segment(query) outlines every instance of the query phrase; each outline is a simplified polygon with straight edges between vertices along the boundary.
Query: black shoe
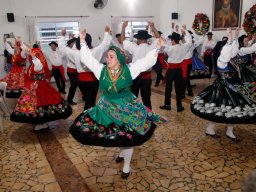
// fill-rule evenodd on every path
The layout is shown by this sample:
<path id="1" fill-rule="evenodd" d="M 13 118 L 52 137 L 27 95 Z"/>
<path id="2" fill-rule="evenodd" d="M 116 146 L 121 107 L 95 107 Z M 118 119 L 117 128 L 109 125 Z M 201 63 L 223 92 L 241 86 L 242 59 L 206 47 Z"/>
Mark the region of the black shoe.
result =
<path id="1" fill-rule="evenodd" d="M 69 105 L 77 105 L 77 103 L 73 101 L 68 102 Z"/>
<path id="2" fill-rule="evenodd" d="M 159 107 L 161 108 L 159 109 L 170 110 L 171 110 L 171 106 L 169 105 L 164 105 Z"/>
<path id="3" fill-rule="evenodd" d="M 219 135 L 215 133 L 216 134 L 210 134 L 206 132 L 205 131 L 205 135 L 208 136 L 212 137 L 213 138 L 220 138 L 220 135 Z"/>
<path id="4" fill-rule="evenodd" d="M 184 111 L 184 107 L 178 107 L 177 110 L 177 112 L 181 112 Z"/>
<path id="5" fill-rule="evenodd" d="M 227 135 L 226 135 L 228 139 L 232 140 L 232 141 L 237 143 L 242 141 L 241 140 L 239 137 L 236 137 L 234 138 Z"/>
<path id="6" fill-rule="evenodd" d="M 121 175 L 122 180 L 123 179 L 127 179 L 129 177 L 130 173 L 129 171 L 128 173 L 122 172 Z"/>
<path id="7" fill-rule="evenodd" d="M 120 162 L 124 161 L 124 157 L 120 157 L 118 156 L 115 160 L 116 163 L 120 163 Z"/>
<path id="8" fill-rule="evenodd" d="M 195 95 L 193 93 L 189 93 L 186 95 L 193 97 Z"/>

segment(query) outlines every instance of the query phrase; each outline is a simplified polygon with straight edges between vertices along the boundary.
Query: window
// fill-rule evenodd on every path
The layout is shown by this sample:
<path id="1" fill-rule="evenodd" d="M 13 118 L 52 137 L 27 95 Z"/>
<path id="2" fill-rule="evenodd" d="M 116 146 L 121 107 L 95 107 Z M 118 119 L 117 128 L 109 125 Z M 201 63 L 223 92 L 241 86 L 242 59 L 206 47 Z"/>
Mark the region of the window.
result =
<path id="1" fill-rule="evenodd" d="M 67 33 L 66 34 L 66 39 L 68 40 L 69 37 L 67 36 L 71 33 L 72 33 L 77 37 L 79 34 L 79 22 L 71 21 L 73 22 L 39 22 L 38 25 L 40 42 L 42 49 L 45 51 L 49 50 L 50 48 L 48 44 L 52 41 L 57 41 L 58 39 L 61 35 L 61 29 L 66 28 Z"/>
<path id="2" fill-rule="evenodd" d="M 130 38 L 130 36 L 132 36 L 136 34 L 138 34 L 136 33 L 140 30 L 148 30 L 148 22 L 146 21 L 129 21 L 128 24 L 127 28 L 126 26 L 125 36 L 126 38 Z"/>

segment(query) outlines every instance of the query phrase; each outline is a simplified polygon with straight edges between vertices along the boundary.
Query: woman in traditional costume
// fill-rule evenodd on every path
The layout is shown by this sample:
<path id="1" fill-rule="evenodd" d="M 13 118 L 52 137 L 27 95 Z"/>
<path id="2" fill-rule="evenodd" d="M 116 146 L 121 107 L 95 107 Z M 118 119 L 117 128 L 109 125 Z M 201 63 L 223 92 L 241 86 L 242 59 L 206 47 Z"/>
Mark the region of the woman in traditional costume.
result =
<path id="1" fill-rule="evenodd" d="M 11 120 L 17 122 L 37 124 L 34 128 L 35 132 L 36 131 L 47 128 L 51 126 L 50 122 L 60 119 L 65 119 L 69 117 L 72 113 L 72 109 L 68 104 L 61 96 L 49 83 L 51 76 L 49 68 L 46 60 L 40 48 L 34 48 L 29 51 L 29 60 L 31 64 L 28 70 L 26 77 L 25 86 L 23 91 L 18 101 L 14 110 L 11 115 Z"/>
<path id="2" fill-rule="evenodd" d="M 220 137 L 215 132 L 215 122 L 220 123 L 226 123 L 228 128 L 226 134 L 228 138 L 236 142 L 241 140 L 235 136 L 233 132 L 234 124 L 256 124 L 256 102 L 255 95 L 256 83 L 255 85 L 256 77 L 256 70 L 251 66 L 252 62 L 250 59 L 249 54 L 256 52 L 256 43 L 249 47 L 247 41 L 244 36 L 238 37 L 240 29 L 236 31 L 236 39 L 232 42 L 232 33 L 231 29 L 228 29 L 228 43 L 223 48 L 217 62 L 219 69 L 218 77 L 212 84 L 204 90 L 196 97 L 194 99 L 191 105 L 191 109 L 194 114 L 207 120 L 211 121 L 206 130 L 206 135 L 214 137 Z"/>
<path id="3" fill-rule="evenodd" d="M 2 79 L 0 81 L 5 81 L 7 84 L 6 93 L 6 97 L 11 98 L 17 98 L 20 96 L 24 86 L 26 66 L 26 52 L 22 47 L 23 44 L 20 37 L 16 37 L 18 38 L 15 38 L 15 44 L 14 48 L 11 47 L 9 43 L 5 42 L 5 46 L 7 51 L 12 55 L 12 64 L 13 66 L 8 74 Z"/>
<path id="4" fill-rule="evenodd" d="M 155 64 L 159 49 L 163 43 L 162 38 L 158 43 L 157 48 L 151 51 L 143 58 L 126 66 L 125 58 L 117 47 L 113 46 L 109 48 L 107 55 L 107 65 L 104 65 L 98 62 L 92 55 L 90 50 L 85 44 L 85 32 L 80 32 L 81 50 L 81 62 L 91 70 L 99 80 L 100 88 L 102 94 L 97 104 L 93 107 L 85 111 L 78 116 L 70 129 L 70 132 L 77 141 L 85 145 L 89 145 L 109 147 L 121 147 L 121 152 L 115 162 L 120 162 L 124 159 L 124 165 L 121 177 L 126 179 L 130 173 L 130 163 L 133 152 L 133 146 L 141 145 L 151 137 L 156 127 L 155 122 L 164 122 L 167 120 L 156 114 L 146 107 L 132 94 L 131 90 L 132 80 L 136 78 L 140 73 L 147 70 Z"/>

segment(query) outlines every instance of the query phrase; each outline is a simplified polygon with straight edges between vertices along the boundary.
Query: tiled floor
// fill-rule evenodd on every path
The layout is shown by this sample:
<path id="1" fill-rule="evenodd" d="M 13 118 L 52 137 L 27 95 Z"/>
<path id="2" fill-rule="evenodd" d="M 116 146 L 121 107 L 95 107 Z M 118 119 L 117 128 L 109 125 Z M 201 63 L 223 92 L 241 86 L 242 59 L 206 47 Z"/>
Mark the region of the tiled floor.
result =
<path id="1" fill-rule="evenodd" d="M 21 192 L 19 191 L 72 192 L 89 191 L 98 192 L 102 191 L 106 192 L 111 191 L 122 192 L 153 191 L 157 192 L 164 191 L 241 191 L 241 182 L 246 175 L 256 167 L 256 125 L 239 125 L 235 128 L 236 134 L 242 138 L 241 143 L 234 143 L 225 137 L 225 125 L 219 124 L 216 130 L 221 134 L 221 139 L 214 139 L 205 136 L 204 131 L 207 121 L 197 117 L 190 112 L 189 105 L 192 98 L 188 96 L 183 103 L 186 111 L 177 114 L 175 108 L 171 111 L 164 111 L 159 109 L 164 99 L 164 86 L 160 84 L 159 88 L 152 87 L 153 110 L 169 118 L 168 123 L 159 126 L 150 140 L 143 145 L 135 148 L 132 163 L 132 173 L 128 179 L 124 180 L 120 178 L 122 164 L 116 164 L 114 160 L 120 149 L 85 146 L 79 144 L 68 133 L 70 124 L 83 109 L 83 105 L 78 93 L 76 98 L 79 104 L 73 107 L 73 114 L 70 118 L 60 121 L 59 128 L 41 133 L 32 132 L 32 125 L 14 123 L 6 119 L 4 123 L 5 132 L 0 133 L 0 191 Z M 196 86 L 194 92 L 196 93 L 207 85 L 211 80 L 194 80 Z M 15 103 L 15 99 L 7 100 L 12 107 Z M 174 107 L 176 101 L 172 100 Z"/>

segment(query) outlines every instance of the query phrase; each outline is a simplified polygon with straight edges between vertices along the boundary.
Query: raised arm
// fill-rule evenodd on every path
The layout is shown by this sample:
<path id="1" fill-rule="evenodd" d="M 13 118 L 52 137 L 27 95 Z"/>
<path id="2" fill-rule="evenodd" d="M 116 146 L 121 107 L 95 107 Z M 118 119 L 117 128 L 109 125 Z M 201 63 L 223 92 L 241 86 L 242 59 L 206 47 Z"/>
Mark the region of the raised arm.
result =
<path id="1" fill-rule="evenodd" d="M 23 43 L 25 44 L 22 45 L 22 49 L 26 52 L 26 54 L 31 56 L 32 57 L 32 61 L 34 65 L 34 71 L 35 71 L 37 72 L 42 70 L 43 69 L 43 65 L 39 59 L 32 53 L 31 49 L 31 45 Z"/>
<path id="2" fill-rule="evenodd" d="M 91 50 L 91 52 L 93 56 L 94 57 L 99 61 L 100 61 L 104 53 L 109 47 L 111 43 L 112 39 L 112 36 L 110 34 L 110 30 L 109 26 L 106 26 L 105 29 L 104 37 L 102 43 L 96 47 Z"/>
<path id="3" fill-rule="evenodd" d="M 223 47 L 221 51 L 220 55 L 217 61 L 217 66 L 221 68 L 225 68 L 228 64 L 228 63 L 232 57 L 233 56 L 232 51 L 234 45 L 231 44 L 235 44 L 232 41 L 232 32 L 231 28 L 229 28 L 227 29 L 228 37 L 228 41 L 226 45 L 224 46 Z"/>
<path id="4" fill-rule="evenodd" d="M 125 30 L 128 24 L 128 21 L 124 21 L 122 26 L 121 33 L 121 42 L 122 44 L 125 39 Z"/>
<path id="5" fill-rule="evenodd" d="M 189 50 L 192 45 L 192 37 L 188 31 L 187 32 L 186 25 L 183 25 L 181 30 L 182 32 L 182 34 L 184 34 L 185 43 L 183 44 L 187 52 Z"/>
<path id="6" fill-rule="evenodd" d="M 67 55 L 69 49 L 66 45 L 66 39 L 65 41 L 66 32 L 66 28 L 63 28 L 61 31 L 61 36 L 58 40 L 58 47 L 61 54 L 61 55 L 65 56 L 63 55 Z"/>
<path id="7" fill-rule="evenodd" d="M 158 31 L 155 27 L 154 22 L 150 21 L 148 21 L 148 24 L 151 29 L 153 33 L 155 38 L 160 38 L 160 35 Z"/>
<path id="8" fill-rule="evenodd" d="M 134 79 L 142 72 L 146 71 L 152 67 L 156 62 L 158 55 L 158 53 L 161 47 L 163 46 L 164 42 L 163 38 L 159 38 L 156 48 L 147 53 L 147 55 L 143 58 L 140 59 L 133 63 L 131 63 L 130 62 L 129 67 L 131 74 L 132 78 Z"/>
<path id="9" fill-rule="evenodd" d="M 99 63 L 99 61 L 94 58 L 92 54 L 90 49 L 88 47 L 85 42 L 86 31 L 85 30 L 81 30 L 83 31 L 80 31 L 80 40 L 81 46 L 80 53 L 80 57 L 82 65 L 86 65 L 94 74 L 97 79 L 101 78 L 100 77 L 101 71 L 104 66 L 103 64 Z"/>

